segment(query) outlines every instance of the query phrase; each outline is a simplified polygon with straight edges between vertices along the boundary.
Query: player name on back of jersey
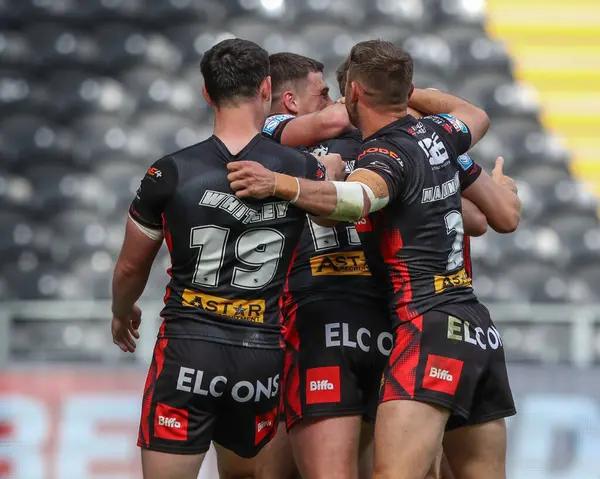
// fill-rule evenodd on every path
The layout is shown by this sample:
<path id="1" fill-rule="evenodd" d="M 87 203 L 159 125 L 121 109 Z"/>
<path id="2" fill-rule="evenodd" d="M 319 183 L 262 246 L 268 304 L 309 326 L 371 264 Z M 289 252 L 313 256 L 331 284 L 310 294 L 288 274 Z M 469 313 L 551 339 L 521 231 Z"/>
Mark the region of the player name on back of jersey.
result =
<path id="1" fill-rule="evenodd" d="M 217 208 L 230 214 L 231 216 L 245 224 L 250 224 L 268 221 L 276 219 L 285 218 L 287 214 L 289 205 L 288 201 L 283 201 L 264 203 L 258 211 L 250 207 L 241 200 L 232 194 L 211 190 L 206 190 L 199 203 L 200 206 L 204 206 L 212 208 Z"/>
<path id="2" fill-rule="evenodd" d="M 445 182 L 440 185 L 424 188 L 422 192 L 422 203 L 428 203 L 443 200 L 451 196 L 460 192 L 460 183 L 459 174 L 457 171 L 455 175 L 452 179 Z"/>

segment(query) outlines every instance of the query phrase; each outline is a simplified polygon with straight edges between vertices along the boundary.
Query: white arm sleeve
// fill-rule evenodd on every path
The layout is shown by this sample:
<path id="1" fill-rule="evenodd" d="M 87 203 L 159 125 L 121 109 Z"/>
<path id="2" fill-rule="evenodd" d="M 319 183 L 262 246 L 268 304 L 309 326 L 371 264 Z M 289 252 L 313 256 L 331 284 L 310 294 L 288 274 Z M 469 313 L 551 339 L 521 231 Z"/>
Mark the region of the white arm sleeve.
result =
<path id="1" fill-rule="evenodd" d="M 333 183 L 336 188 L 337 194 L 337 203 L 334 212 L 326 218 L 341 221 L 354 222 L 371 213 L 379 210 L 386 206 L 389 201 L 389 197 L 381 198 L 376 198 L 370 187 L 361 182 L 354 181 L 346 182 L 334 182 Z M 364 194 L 365 191 L 370 201 L 370 206 L 367 211 L 364 211 L 365 207 Z"/>
<path id="2" fill-rule="evenodd" d="M 129 217 L 139 230 L 143 233 L 149 238 L 155 241 L 162 241 L 163 237 L 163 233 L 162 229 L 153 229 L 145 226 L 136 221 L 129 213 Z"/>

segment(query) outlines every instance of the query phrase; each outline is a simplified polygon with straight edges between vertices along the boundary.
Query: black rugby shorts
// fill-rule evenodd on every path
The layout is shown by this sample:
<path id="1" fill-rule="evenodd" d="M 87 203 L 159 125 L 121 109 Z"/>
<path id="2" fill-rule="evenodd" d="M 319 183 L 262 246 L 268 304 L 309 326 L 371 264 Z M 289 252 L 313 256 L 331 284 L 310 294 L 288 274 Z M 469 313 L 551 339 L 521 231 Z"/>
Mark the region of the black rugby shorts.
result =
<path id="1" fill-rule="evenodd" d="M 158 339 L 146 382 L 139 433 L 138 445 L 146 449 L 175 454 L 199 454 L 208 451 L 211 440 L 245 458 L 254 457 L 275 436 L 279 406 L 280 382 L 284 353 L 283 349 L 266 349 L 235 346 L 193 339 Z"/>
<path id="2" fill-rule="evenodd" d="M 288 304 L 285 309 L 285 330 L 286 354 L 283 387 L 283 401 L 286 423 L 288 429 L 305 418 L 359 415 L 368 421 L 374 421 L 378 402 L 379 382 L 393 344 L 390 321 L 386 308 L 370 303 L 351 303 L 345 300 L 328 300 L 315 301 L 299 305 L 295 303 Z"/>
<path id="3" fill-rule="evenodd" d="M 447 408 L 452 412 L 447 424 L 447 430 L 486 422 L 516 414 L 514 402 L 509 383 L 502 340 L 485 306 L 477 302 L 466 302 L 443 306 L 443 312 L 439 309 L 430 311 L 398 327 L 395 332 L 395 344 L 382 378 L 380 402 L 403 399 L 410 399 L 439 405 Z"/>

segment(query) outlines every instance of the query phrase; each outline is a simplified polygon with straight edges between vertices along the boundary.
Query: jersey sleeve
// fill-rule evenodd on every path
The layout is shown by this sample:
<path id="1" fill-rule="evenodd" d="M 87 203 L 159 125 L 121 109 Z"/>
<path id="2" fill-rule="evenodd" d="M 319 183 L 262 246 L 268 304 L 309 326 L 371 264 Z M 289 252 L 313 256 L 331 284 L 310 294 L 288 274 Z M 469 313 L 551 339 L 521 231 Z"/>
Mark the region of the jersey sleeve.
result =
<path id="1" fill-rule="evenodd" d="M 457 158 L 460 184 L 462 192 L 470 186 L 475 182 L 482 172 L 482 168 L 475 162 L 472 159 L 467 153 L 461 155 Z"/>
<path id="2" fill-rule="evenodd" d="M 141 182 L 140 186 L 130 207 L 129 212 L 133 220 L 148 228 L 155 229 L 162 229 L 162 215 L 167 204 L 174 194 L 177 186 L 178 178 L 177 169 L 173 160 L 169 157 L 163 157 L 157 161 L 149 168 Z"/>
<path id="3" fill-rule="evenodd" d="M 467 126 L 460 120 L 448 114 L 439 114 L 425 117 L 420 120 L 433 128 L 440 136 L 445 144 L 450 146 L 454 153 L 455 158 L 467 152 L 471 145 L 471 134 Z"/>
<path id="4" fill-rule="evenodd" d="M 406 157 L 400 149 L 386 142 L 374 142 L 364 146 L 357 157 L 356 168 L 370 170 L 382 177 L 388 186 L 389 194 L 390 199 L 395 199 L 403 196 L 407 188 L 407 170 L 409 166 Z"/>
<path id="5" fill-rule="evenodd" d="M 326 180 L 326 169 L 324 165 L 319 161 L 311 154 L 307 152 L 302 152 L 306 159 L 306 168 L 305 173 L 303 177 L 307 179 L 318 181 L 322 181 Z"/>
<path id="6" fill-rule="evenodd" d="M 281 142 L 281 138 L 283 131 L 285 127 L 291 120 L 295 118 L 294 115 L 284 114 L 270 116 L 266 120 L 262 132 L 263 135 L 279 143 Z"/>

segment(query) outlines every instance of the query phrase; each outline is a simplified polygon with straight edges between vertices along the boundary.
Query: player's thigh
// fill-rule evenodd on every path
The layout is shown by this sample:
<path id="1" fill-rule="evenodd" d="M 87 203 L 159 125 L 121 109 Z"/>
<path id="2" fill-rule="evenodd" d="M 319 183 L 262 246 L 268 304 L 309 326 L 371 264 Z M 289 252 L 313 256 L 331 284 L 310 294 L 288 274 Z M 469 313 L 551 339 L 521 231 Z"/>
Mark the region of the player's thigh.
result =
<path id="1" fill-rule="evenodd" d="M 499 332 L 495 327 L 486 308 L 481 305 L 469 305 L 456 311 L 457 317 L 463 318 L 462 332 L 475 339 L 468 344 L 472 349 L 484 352 L 487 360 L 478 380 L 473 396 L 473 402 L 467 418 L 453 417 L 448 421 L 446 447 L 452 447 L 452 454 L 446 449 L 447 458 L 457 479 L 463 476 L 474 477 L 471 468 L 486 467 L 485 471 L 491 478 L 504 477 L 506 450 L 506 437 L 504 418 L 514 415 L 516 411 L 508 377 L 502 340 Z M 486 447 L 473 447 L 486 443 Z M 463 469 L 468 463 L 469 469 Z M 459 333 L 457 328 L 453 333 Z"/>
<path id="2" fill-rule="evenodd" d="M 446 408 L 413 400 L 392 400 L 380 404 L 377 415 L 374 443 L 375 447 L 374 468 L 373 479 L 422 479 L 430 468 L 441 446 L 444 429 L 450 412 Z"/>
<path id="3" fill-rule="evenodd" d="M 197 479 L 205 454 L 191 454 L 187 455 L 181 454 L 173 454 L 155 451 L 146 449 L 142 449 L 142 470 L 144 479 Z"/>
<path id="4" fill-rule="evenodd" d="M 226 361 L 231 365 L 226 382 L 222 382 L 217 392 L 224 398 L 223 405 L 220 409 L 212 439 L 217 447 L 220 474 L 222 478 L 244 477 L 251 472 L 253 478 L 256 473 L 258 461 L 256 457 L 261 451 L 275 436 L 278 424 L 280 377 L 283 365 L 283 349 L 265 349 L 228 346 Z"/>
<path id="5" fill-rule="evenodd" d="M 358 462 L 360 433 L 362 420 L 360 415 L 316 418 L 305 419 L 294 426 L 289 433 L 299 471 L 303 479 L 358 479 Z"/>
<path id="6" fill-rule="evenodd" d="M 360 479 L 370 479 L 373 471 L 373 450 L 374 428 L 374 423 L 362 421 L 359 445 L 359 462 L 358 466 L 359 476 Z"/>
<path id="7" fill-rule="evenodd" d="M 258 467 L 257 479 L 300 479 L 293 454 L 290 438 L 286 430 L 285 422 L 280 422 L 275 437 L 261 451 L 257 457 L 258 462 L 257 469 Z"/>
<path id="8" fill-rule="evenodd" d="M 445 454 L 445 452 L 442 456 L 440 466 L 440 475 L 441 479 L 456 479 L 452 471 L 451 467 Z"/>
<path id="9" fill-rule="evenodd" d="M 460 428 L 447 432 L 444 441 L 444 452 L 456 479 L 478 479 L 484 477 L 488 479 L 506 479 L 506 427 L 504 418 L 485 423 Z"/>
<path id="10" fill-rule="evenodd" d="M 214 366 L 214 358 L 219 355 L 221 346 L 213 343 L 184 339 L 158 339 L 156 345 L 146 383 L 143 401 L 138 444 L 143 449 L 142 458 L 146 478 L 163 477 L 182 479 L 195 478 L 204 454 L 209 449 L 219 407 L 219 399 L 211 396 L 205 396 L 195 393 L 198 389 L 194 385 L 198 380 L 198 372 L 208 372 L 214 375 L 223 374 L 222 366 Z M 157 476 L 155 470 L 159 470 L 162 476 Z"/>

